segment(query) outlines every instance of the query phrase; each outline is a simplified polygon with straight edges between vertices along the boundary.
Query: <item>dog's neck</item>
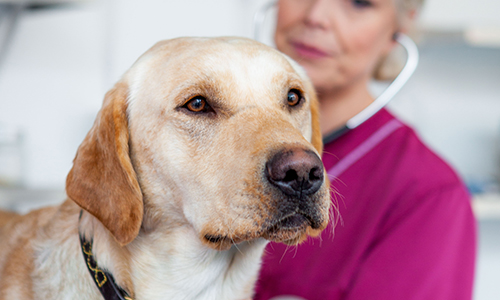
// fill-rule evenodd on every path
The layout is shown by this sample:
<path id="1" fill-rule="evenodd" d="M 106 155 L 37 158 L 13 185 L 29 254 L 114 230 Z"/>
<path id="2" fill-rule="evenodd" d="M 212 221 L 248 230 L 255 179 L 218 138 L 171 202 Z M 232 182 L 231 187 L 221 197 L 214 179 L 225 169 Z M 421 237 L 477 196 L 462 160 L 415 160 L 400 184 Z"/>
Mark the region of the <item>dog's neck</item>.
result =
<path id="1" fill-rule="evenodd" d="M 226 251 L 219 251 L 208 248 L 202 243 L 190 228 L 183 227 L 176 230 L 167 236 L 151 234 L 147 236 L 139 238 L 130 248 L 132 255 L 131 265 L 134 282 L 141 282 L 141 285 L 134 286 L 137 295 L 144 295 L 144 299 L 241 299 L 248 298 L 251 294 L 253 284 L 259 268 L 261 256 L 266 242 L 261 240 L 239 244 Z"/>
<path id="2" fill-rule="evenodd" d="M 267 242 L 262 239 L 241 243 L 225 251 L 219 251 L 209 248 L 200 241 L 193 229 L 188 226 L 182 226 L 172 229 L 168 233 L 155 231 L 146 233 L 141 232 L 137 238 L 122 249 L 116 245 L 110 236 L 106 237 L 100 235 L 110 234 L 105 230 L 101 230 L 97 221 L 93 219 L 94 235 L 94 248 L 96 259 L 99 265 L 113 273 L 118 283 L 131 293 L 136 300 L 145 299 L 151 300 L 160 299 L 224 299 L 239 300 L 251 297 L 253 289 L 259 270 L 261 257 Z M 106 253 L 114 248 L 119 253 Z"/>

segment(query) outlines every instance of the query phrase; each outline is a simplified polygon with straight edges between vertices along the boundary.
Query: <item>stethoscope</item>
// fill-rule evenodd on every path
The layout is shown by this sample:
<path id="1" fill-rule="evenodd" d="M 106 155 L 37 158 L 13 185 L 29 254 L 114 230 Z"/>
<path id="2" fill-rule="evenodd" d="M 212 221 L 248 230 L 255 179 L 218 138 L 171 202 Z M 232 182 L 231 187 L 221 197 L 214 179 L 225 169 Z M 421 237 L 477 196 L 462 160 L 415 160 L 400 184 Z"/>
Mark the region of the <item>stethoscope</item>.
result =
<path id="1" fill-rule="evenodd" d="M 331 133 L 323 137 L 323 143 L 325 144 L 334 141 L 347 132 L 357 127 L 381 110 L 401 89 L 408 81 L 414 72 L 418 64 L 419 58 L 418 48 L 411 38 L 404 34 L 400 33 L 395 33 L 394 38 L 405 50 L 407 54 L 407 59 L 405 65 L 398 75 L 384 91 L 368 106 L 346 122 L 347 123 Z M 255 13 L 253 22 L 254 28 L 254 39 L 258 41 L 262 40 L 261 35 L 262 29 L 268 10 L 276 5 L 276 1 L 270 1 Z"/>

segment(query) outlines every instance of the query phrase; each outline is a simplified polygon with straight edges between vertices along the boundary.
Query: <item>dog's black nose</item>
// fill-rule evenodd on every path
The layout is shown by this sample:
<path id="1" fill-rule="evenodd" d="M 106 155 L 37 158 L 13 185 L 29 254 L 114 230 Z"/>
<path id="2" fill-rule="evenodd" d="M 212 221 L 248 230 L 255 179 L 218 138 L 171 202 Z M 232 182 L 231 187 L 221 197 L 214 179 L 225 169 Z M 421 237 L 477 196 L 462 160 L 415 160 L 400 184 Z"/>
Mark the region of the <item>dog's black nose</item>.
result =
<path id="1" fill-rule="evenodd" d="M 298 148 L 292 148 L 275 154 L 266 164 L 266 174 L 269 181 L 287 195 L 301 198 L 308 195 L 314 194 L 321 186 L 323 182 L 323 165 L 320 159 L 314 152 Z"/>

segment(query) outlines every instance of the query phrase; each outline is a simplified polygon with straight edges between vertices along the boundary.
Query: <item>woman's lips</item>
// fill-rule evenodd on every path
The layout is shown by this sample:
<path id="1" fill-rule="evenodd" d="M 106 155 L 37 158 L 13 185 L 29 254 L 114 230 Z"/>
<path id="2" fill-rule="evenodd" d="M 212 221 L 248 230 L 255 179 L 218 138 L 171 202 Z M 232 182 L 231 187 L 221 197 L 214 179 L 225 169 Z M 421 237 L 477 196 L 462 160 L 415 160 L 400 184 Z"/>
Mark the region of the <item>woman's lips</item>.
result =
<path id="1" fill-rule="evenodd" d="M 320 59 L 331 55 L 323 51 L 311 46 L 298 42 L 291 42 L 292 46 L 297 54 L 302 57 L 310 59 Z"/>

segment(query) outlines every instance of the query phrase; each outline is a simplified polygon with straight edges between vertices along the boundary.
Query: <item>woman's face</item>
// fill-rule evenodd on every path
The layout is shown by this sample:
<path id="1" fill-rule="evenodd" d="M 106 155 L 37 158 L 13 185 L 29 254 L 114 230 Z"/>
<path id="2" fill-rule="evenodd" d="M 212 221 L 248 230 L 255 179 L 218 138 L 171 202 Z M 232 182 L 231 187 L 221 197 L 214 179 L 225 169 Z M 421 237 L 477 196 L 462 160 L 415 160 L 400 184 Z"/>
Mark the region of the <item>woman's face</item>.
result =
<path id="1" fill-rule="evenodd" d="M 280 0 L 275 40 L 277 48 L 294 59 L 305 68 L 319 92 L 326 92 L 338 89 L 361 82 L 365 82 L 370 78 L 379 59 L 390 51 L 395 43 L 392 37 L 398 31 L 396 9 L 394 0 Z"/>

